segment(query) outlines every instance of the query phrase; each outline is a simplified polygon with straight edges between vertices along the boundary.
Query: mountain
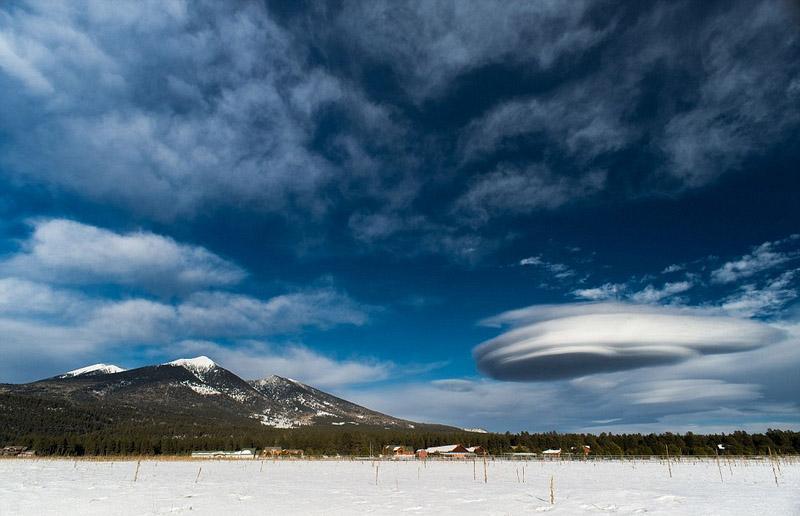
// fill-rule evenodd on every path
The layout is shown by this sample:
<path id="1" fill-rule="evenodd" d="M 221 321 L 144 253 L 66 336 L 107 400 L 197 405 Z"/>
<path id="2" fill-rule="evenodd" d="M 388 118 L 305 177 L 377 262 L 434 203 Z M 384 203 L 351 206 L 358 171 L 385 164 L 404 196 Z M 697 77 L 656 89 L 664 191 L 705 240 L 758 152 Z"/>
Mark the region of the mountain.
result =
<path id="1" fill-rule="evenodd" d="M 166 423 L 181 418 L 209 424 L 220 423 L 248 426 L 256 425 L 283 429 L 305 427 L 361 427 L 405 430 L 419 428 L 437 429 L 450 428 L 407 421 L 371 410 L 291 379 L 274 376 L 248 382 L 204 356 L 126 370 L 113 365 L 97 364 L 31 383 L 16 385 L 0 385 L 0 393 L 37 399 L 71 403 L 102 414 L 123 413 Z"/>

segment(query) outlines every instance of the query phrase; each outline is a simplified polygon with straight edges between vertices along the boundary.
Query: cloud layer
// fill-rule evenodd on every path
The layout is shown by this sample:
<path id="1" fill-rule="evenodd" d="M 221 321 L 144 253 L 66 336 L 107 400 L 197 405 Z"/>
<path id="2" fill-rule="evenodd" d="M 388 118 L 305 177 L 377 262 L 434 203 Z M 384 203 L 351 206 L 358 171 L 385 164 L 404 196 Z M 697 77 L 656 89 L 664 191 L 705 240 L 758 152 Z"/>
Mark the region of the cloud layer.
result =
<path id="1" fill-rule="evenodd" d="M 740 352 L 774 343 L 785 338 L 782 331 L 758 322 L 710 314 L 706 310 L 690 309 L 673 309 L 610 303 L 533 307 L 501 315 L 488 322 L 493 323 L 511 322 L 512 329 L 476 347 L 473 353 L 479 370 L 491 377 L 502 380 L 531 381 L 571 378 L 602 372 L 618 371 L 680 362 L 699 355 Z"/>
<path id="2" fill-rule="evenodd" d="M 171 346 L 176 342 L 194 339 L 227 339 L 234 348 L 242 340 L 291 335 L 311 329 L 328 329 L 340 325 L 364 326 L 377 308 L 359 303 L 329 283 L 316 284 L 275 295 L 262 297 L 230 291 L 247 274 L 243 269 L 201 247 L 182 244 L 164 236 L 146 232 L 122 234 L 64 219 L 34 221 L 32 234 L 0 264 L 0 349 L 5 359 L 0 366 L 0 377 L 5 381 L 30 380 L 81 365 L 84 360 L 109 358 L 128 349 Z"/>
<path id="3" fill-rule="evenodd" d="M 782 139 L 800 124 L 795 105 L 800 93 L 795 55 L 799 38 L 781 2 L 731 2 L 700 17 L 693 6 L 659 4 L 651 8 L 621 3 L 567 2 L 462 4 L 445 0 L 397 5 L 392 2 L 344 2 L 285 11 L 256 2 L 117 2 L 113 9 L 103 2 L 87 0 L 54 7 L 23 0 L 0 9 L 0 86 L 10 97 L 0 108 L 4 140 L 0 148 L 1 176 L 17 183 L 43 185 L 55 193 L 72 195 L 161 222 L 199 217 L 218 208 L 278 216 L 286 226 L 323 242 L 335 228 L 339 210 L 353 216 L 348 227 L 355 242 L 370 241 L 372 248 L 441 254 L 460 259 L 485 255 L 505 243 L 495 232 L 509 219 L 567 207 L 579 200 L 679 192 L 709 184 Z M 652 77 L 665 77 L 662 87 L 652 87 Z M 439 210 L 425 207 L 435 197 Z"/>

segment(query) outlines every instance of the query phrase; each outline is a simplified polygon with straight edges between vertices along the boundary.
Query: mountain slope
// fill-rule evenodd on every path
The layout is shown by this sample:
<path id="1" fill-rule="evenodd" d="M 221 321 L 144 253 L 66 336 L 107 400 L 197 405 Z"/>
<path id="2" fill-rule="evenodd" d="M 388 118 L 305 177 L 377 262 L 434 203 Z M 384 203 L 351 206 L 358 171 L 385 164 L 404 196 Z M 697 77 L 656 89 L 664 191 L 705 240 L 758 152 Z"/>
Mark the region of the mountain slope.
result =
<path id="1" fill-rule="evenodd" d="M 366 408 L 316 389 L 297 381 L 274 375 L 267 378 L 249 382 L 259 392 L 273 402 L 273 406 L 260 418 L 263 423 L 272 426 L 289 428 L 295 426 L 328 424 L 336 426 L 353 425 L 379 426 L 393 428 L 416 428 L 414 423 L 383 414 Z"/>
<path id="2" fill-rule="evenodd" d="M 147 366 L 129 370 L 103 364 L 98 364 L 32 383 L 17 385 L 0 385 L 0 393 L 8 393 L 13 395 L 71 402 L 94 410 L 133 413 L 167 422 L 172 418 L 195 418 L 199 421 L 215 421 L 238 425 L 283 428 L 348 426 L 397 429 L 432 428 L 447 428 L 407 421 L 371 410 L 296 381 L 276 376 L 248 382 L 206 357 L 197 357 L 190 359 L 180 359 L 164 364 Z"/>

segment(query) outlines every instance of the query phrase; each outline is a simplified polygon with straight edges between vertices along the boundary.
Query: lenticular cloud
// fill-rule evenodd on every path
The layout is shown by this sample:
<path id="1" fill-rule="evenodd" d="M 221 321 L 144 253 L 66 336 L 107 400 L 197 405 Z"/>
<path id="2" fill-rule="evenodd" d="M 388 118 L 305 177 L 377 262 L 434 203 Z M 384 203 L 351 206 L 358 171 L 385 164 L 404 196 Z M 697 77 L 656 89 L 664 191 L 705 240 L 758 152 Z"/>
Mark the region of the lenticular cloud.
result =
<path id="1" fill-rule="evenodd" d="M 764 323 L 719 315 L 704 309 L 632 305 L 620 303 L 580 303 L 567 305 L 543 305 L 507 312 L 483 322 L 488 325 L 510 327 L 506 332 L 477 346 L 473 353 L 480 371 L 495 379 L 513 381 L 533 381 L 571 378 L 596 373 L 617 371 L 673 363 L 704 354 L 730 353 L 757 348 L 784 339 L 784 331 Z"/>

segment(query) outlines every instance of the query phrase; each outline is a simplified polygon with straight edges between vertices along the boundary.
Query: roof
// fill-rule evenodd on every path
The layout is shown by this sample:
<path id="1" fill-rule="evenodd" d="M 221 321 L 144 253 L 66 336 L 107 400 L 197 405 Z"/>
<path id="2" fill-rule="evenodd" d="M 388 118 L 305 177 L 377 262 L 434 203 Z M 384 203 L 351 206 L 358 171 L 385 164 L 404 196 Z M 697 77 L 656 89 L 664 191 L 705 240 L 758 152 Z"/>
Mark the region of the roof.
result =
<path id="1" fill-rule="evenodd" d="M 459 448 L 463 449 L 463 446 L 459 444 L 455 444 L 453 445 L 447 445 L 434 447 L 430 447 L 423 450 L 429 453 L 451 453 L 455 451 L 459 450 Z"/>
<path id="2" fill-rule="evenodd" d="M 558 449 L 548 449 L 543 451 L 542 453 L 545 454 L 556 454 L 561 453 L 561 449 L 560 448 Z"/>

